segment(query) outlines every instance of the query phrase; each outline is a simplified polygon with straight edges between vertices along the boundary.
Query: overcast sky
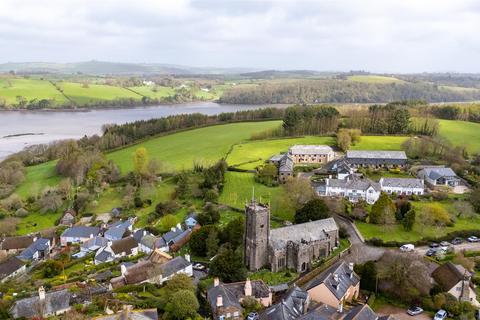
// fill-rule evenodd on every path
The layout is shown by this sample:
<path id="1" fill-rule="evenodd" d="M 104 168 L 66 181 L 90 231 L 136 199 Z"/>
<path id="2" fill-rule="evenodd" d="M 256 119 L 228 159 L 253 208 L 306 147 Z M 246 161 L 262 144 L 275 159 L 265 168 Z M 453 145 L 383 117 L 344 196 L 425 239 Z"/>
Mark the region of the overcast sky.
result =
<path id="1" fill-rule="evenodd" d="M 0 0 L 0 62 L 46 61 L 53 62 L 71 62 L 91 60 L 126 62 L 149 62 L 179 64 L 196 66 L 245 67 L 272 69 L 307 69 L 345 71 L 352 70 L 367 70 L 377 72 L 424 72 L 441 71 L 480 72 L 480 1 L 476 0 L 289 0 L 260 1 L 212 0 L 137 0 L 133 1 L 107 0 L 84 1 L 80 0 Z"/>

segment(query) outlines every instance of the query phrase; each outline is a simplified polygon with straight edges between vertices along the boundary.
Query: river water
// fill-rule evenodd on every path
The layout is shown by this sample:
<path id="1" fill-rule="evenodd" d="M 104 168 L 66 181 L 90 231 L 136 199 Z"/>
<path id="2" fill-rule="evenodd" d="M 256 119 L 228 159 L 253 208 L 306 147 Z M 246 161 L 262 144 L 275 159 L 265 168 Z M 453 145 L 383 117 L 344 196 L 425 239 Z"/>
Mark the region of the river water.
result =
<path id="1" fill-rule="evenodd" d="M 161 105 L 145 107 L 94 110 L 82 112 L 54 111 L 0 111 L 0 160 L 11 154 L 17 152 L 30 145 L 46 143 L 63 139 L 81 138 L 85 135 L 101 134 L 102 124 L 120 124 L 140 120 L 144 120 L 178 114 L 199 113 L 210 115 L 227 112 L 260 108 L 262 106 L 228 105 L 211 102 L 199 102 L 177 105 Z"/>

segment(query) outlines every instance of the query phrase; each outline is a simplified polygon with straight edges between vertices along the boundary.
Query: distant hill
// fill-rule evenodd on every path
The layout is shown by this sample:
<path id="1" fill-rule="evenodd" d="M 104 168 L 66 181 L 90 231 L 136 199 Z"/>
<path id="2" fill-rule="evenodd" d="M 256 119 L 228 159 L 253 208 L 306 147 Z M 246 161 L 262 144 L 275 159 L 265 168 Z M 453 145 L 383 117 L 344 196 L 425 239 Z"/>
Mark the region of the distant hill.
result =
<path id="1" fill-rule="evenodd" d="M 175 74 L 182 75 L 195 74 L 237 74 L 254 71 L 254 69 L 240 68 L 195 67 L 167 64 L 155 64 L 108 62 L 94 60 L 85 62 L 69 63 L 30 62 L 19 63 L 11 62 L 0 64 L 0 73 L 5 73 L 13 71 L 20 74 L 41 73 L 73 74 L 110 75 L 120 75 Z"/>

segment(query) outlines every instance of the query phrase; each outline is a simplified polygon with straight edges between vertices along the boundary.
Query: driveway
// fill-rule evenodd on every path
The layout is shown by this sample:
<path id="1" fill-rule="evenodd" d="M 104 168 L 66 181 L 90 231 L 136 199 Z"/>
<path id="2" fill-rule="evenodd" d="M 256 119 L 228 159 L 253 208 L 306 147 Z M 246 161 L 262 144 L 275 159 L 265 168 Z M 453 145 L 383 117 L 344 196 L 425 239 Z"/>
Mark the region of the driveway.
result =
<path id="1" fill-rule="evenodd" d="M 430 320 L 433 318 L 427 313 L 423 313 L 419 315 L 415 316 L 411 316 L 406 313 L 406 310 L 401 308 L 389 305 L 385 305 L 385 306 L 380 307 L 377 311 L 378 314 L 382 316 L 391 314 L 393 316 L 397 319 L 400 320 Z"/>

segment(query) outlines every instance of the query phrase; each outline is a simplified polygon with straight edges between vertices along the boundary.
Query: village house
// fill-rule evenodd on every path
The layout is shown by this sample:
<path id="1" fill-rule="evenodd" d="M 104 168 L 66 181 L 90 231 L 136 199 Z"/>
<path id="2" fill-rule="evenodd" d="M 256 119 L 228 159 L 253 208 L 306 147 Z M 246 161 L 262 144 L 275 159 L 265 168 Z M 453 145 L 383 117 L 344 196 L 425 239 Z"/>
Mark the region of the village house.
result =
<path id="1" fill-rule="evenodd" d="M 335 156 L 333 149 L 329 146 L 325 145 L 295 145 L 290 148 L 288 154 L 292 157 L 294 164 L 324 164 L 333 160 Z"/>
<path id="2" fill-rule="evenodd" d="M 406 166 L 408 159 L 404 151 L 382 151 L 376 150 L 372 151 L 368 150 L 348 150 L 346 153 L 345 159 L 351 167 L 355 168 L 358 167 L 373 167 L 377 168 L 382 167 L 402 167 Z"/>
<path id="3" fill-rule="evenodd" d="M 108 229 L 104 232 L 104 236 L 107 240 L 112 241 L 119 240 L 130 235 L 132 232 L 135 219 L 131 218 L 129 219 L 124 221 L 120 220 L 108 226 Z"/>
<path id="4" fill-rule="evenodd" d="M 336 263 L 307 284 L 305 288 L 312 300 L 318 303 L 323 303 L 333 307 L 337 308 L 351 302 L 358 297 L 360 289 L 360 279 L 353 269 L 353 263 L 348 264 L 342 261 Z"/>
<path id="5" fill-rule="evenodd" d="M 164 256 L 160 263 L 155 263 L 160 259 L 150 259 L 137 262 L 137 263 L 127 267 L 121 266 L 121 276 L 111 279 L 110 284 L 113 289 L 121 287 L 125 285 L 144 283 L 154 283 L 160 285 L 169 280 L 176 274 L 184 274 L 190 277 L 193 277 L 193 267 L 190 261 L 190 255 L 178 256 L 174 258 L 163 253 Z"/>
<path id="6" fill-rule="evenodd" d="M 339 308 L 333 307 L 326 304 L 320 304 L 312 309 L 307 314 L 295 319 L 302 320 L 396 320 L 396 318 L 391 315 L 386 315 L 382 316 L 374 312 L 368 304 L 362 304 L 355 306 L 351 309 L 347 309 L 342 306 Z"/>
<path id="7" fill-rule="evenodd" d="M 44 288 L 40 287 L 38 291 L 38 296 L 36 296 L 16 301 L 10 311 L 11 315 L 15 318 L 25 317 L 26 318 L 32 318 L 36 317 L 41 318 L 64 314 L 71 309 L 70 305 L 71 295 L 70 291 L 67 289 L 56 291 L 46 293 Z"/>
<path id="8" fill-rule="evenodd" d="M 459 301 L 466 301 L 472 303 L 476 308 L 480 307 L 480 303 L 478 302 L 476 293 L 475 286 L 472 280 L 472 273 L 465 269 L 463 266 L 448 262 L 440 266 L 431 274 L 436 283 L 446 292 L 447 292 L 453 296 Z"/>
<path id="9" fill-rule="evenodd" d="M 379 182 L 382 191 L 386 192 L 388 194 L 392 194 L 394 193 L 398 195 L 423 195 L 425 187 L 423 179 L 407 178 L 384 178 L 382 177 Z"/>
<path id="10" fill-rule="evenodd" d="M 307 313 L 308 308 L 311 300 L 309 294 L 304 290 L 298 287 L 294 283 L 294 285 L 281 299 L 281 301 L 275 304 L 261 312 L 259 316 L 261 320 L 287 320 L 296 319 Z"/>
<path id="11" fill-rule="evenodd" d="M 13 257 L 10 257 L 6 260 L 0 263 L 0 283 L 6 282 L 7 281 L 17 276 L 26 272 L 26 267 L 25 263 L 16 257 L 12 256 Z"/>
<path id="12" fill-rule="evenodd" d="M 109 241 L 107 245 L 101 248 L 96 252 L 94 262 L 95 264 L 99 264 L 113 261 L 120 258 L 125 257 L 129 257 L 134 256 L 138 254 L 138 244 L 136 240 L 132 237 L 127 237 L 122 239 L 114 241 Z"/>
<path id="13" fill-rule="evenodd" d="M 65 245 L 76 243 L 82 243 L 86 241 L 91 238 L 95 237 L 99 235 L 101 231 L 99 227 L 76 226 L 72 226 L 74 227 L 69 228 L 64 231 L 60 237 L 60 242 L 62 246 L 67 246 Z"/>
<path id="14" fill-rule="evenodd" d="M 451 168 L 437 167 L 428 167 L 423 169 L 418 172 L 418 177 L 424 179 L 427 184 L 433 187 L 444 186 L 451 187 L 455 187 L 459 185 L 460 179 Z"/>
<path id="15" fill-rule="evenodd" d="M 141 238 L 138 247 L 140 252 L 145 252 L 143 253 L 149 254 L 154 250 L 156 249 L 156 245 L 158 238 L 155 236 L 151 234 L 147 234 Z"/>
<path id="16" fill-rule="evenodd" d="M 0 260 L 10 255 L 14 255 L 24 250 L 28 247 L 35 241 L 37 240 L 37 236 L 17 236 L 13 237 L 7 237 L 2 239 L 0 243 Z"/>
<path id="17" fill-rule="evenodd" d="M 245 264 L 249 270 L 255 271 L 268 266 L 275 272 L 286 269 L 293 269 L 299 272 L 303 272 L 309 269 L 314 261 L 329 256 L 334 249 L 338 246 L 339 240 L 338 227 L 333 218 L 324 219 L 270 230 L 270 207 L 253 201 L 245 206 L 245 223 L 244 252 Z"/>
<path id="18" fill-rule="evenodd" d="M 49 256 L 53 247 L 52 248 L 51 240 L 46 238 L 40 238 L 35 240 L 31 245 L 24 250 L 17 256 L 20 260 L 29 261 L 34 261 L 41 260 Z"/>
<path id="19" fill-rule="evenodd" d="M 215 319 L 242 319 L 243 308 L 241 305 L 242 301 L 247 297 L 254 297 L 262 306 L 267 307 L 271 306 L 272 302 L 272 294 L 268 286 L 261 280 L 252 280 L 248 279 L 244 282 L 228 283 L 221 283 L 218 278 L 214 278 L 214 285 L 207 290 L 207 300 L 210 305 L 214 320 Z"/>
<path id="20" fill-rule="evenodd" d="M 317 188 L 317 193 L 322 196 L 335 196 L 344 197 L 353 202 L 358 202 L 359 200 L 363 200 L 370 204 L 372 204 L 376 202 L 380 196 L 381 188 L 380 184 L 373 181 L 367 178 L 362 178 L 356 175 L 350 175 L 344 179 L 333 179 L 327 178 L 324 185 L 322 185 L 323 189 Z"/>
<path id="21" fill-rule="evenodd" d="M 75 222 L 75 219 L 76 213 L 74 209 L 70 208 L 66 210 L 65 210 L 63 214 L 63 215 L 59 221 L 59 225 L 72 227 Z"/>
<path id="22" fill-rule="evenodd" d="M 355 170 L 348 162 L 345 158 L 339 158 L 341 159 L 334 160 L 328 163 L 327 164 L 322 170 L 324 173 L 333 174 L 335 175 L 337 179 L 344 179 L 355 172 Z"/>

